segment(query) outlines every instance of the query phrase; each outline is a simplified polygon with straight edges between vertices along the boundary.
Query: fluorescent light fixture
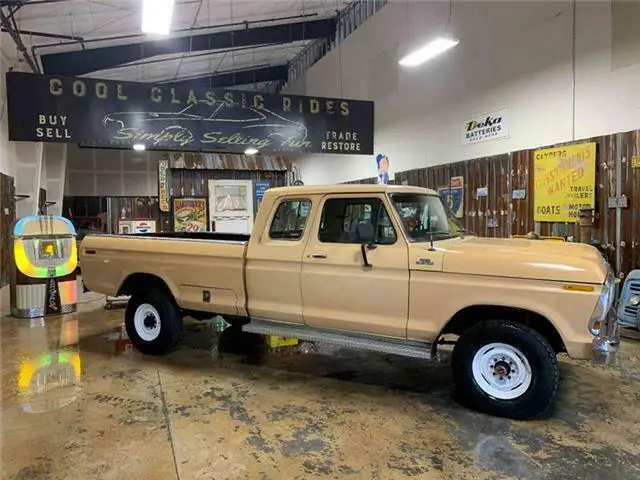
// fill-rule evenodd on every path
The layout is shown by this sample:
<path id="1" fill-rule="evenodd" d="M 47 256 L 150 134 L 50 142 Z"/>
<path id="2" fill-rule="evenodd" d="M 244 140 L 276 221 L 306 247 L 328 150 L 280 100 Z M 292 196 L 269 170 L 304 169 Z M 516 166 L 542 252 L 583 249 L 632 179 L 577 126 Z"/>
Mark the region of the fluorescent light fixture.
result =
<path id="1" fill-rule="evenodd" d="M 258 153 L 258 149 L 257 149 L 253 147 L 248 147 L 244 152 L 245 155 L 254 155 Z"/>
<path id="2" fill-rule="evenodd" d="M 148 34 L 167 35 L 170 33 L 171 22 L 174 8 L 175 0 L 142 0 L 142 33 Z"/>
<path id="3" fill-rule="evenodd" d="M 403 66 L 417 66 L 458 45 L 460 41 L 448 38 L 441 37 L 435 39 L 419 49 L 411 53 L 400 60 L 399 64 Z"/>
<path id="4" fill-rule="evenodd" d="M 133 150 L 140 152 L 140 151 L 144 151 L 146 150 L 146 146 L 143 144 L 137 143 L 133 145 Z"/>

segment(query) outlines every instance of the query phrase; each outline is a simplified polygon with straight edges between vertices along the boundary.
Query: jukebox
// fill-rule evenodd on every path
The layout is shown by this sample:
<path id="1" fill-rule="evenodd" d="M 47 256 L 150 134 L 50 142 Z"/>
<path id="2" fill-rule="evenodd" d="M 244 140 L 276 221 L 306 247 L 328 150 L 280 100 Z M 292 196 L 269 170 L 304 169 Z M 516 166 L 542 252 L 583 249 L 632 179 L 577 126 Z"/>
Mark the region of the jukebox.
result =
<path id="1" fill-rule="evenodd" d="M 16 222 L 13 233 L 13 244 L 11 290 L 11 308 L 13 317 L 29 318 L 70 313 L 76 311 L 77 295 L 76 273 L 77 259 L 77 248 L 75 238 L 75 229 L 69 220 L 59 216 L 29 216 L 20 219 Z"/>

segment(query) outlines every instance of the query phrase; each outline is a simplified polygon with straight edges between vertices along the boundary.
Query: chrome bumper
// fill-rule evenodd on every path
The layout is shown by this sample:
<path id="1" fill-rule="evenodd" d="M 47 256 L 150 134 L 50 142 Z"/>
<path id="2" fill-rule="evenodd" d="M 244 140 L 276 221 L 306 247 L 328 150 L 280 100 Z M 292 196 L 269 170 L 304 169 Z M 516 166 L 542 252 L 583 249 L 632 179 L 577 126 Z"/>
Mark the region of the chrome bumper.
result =
<path id="1" fill-rule="evenodd" d="M 615 362 L 616 357 L 620 340 L 620 327 L 618 322 L 615 308 L 611 308 L 608 313 L 604 324 L 601 329 L 599 334 L 592 340 L 592 358 L 594 363 L 599 364 L 610 364 Z"/>

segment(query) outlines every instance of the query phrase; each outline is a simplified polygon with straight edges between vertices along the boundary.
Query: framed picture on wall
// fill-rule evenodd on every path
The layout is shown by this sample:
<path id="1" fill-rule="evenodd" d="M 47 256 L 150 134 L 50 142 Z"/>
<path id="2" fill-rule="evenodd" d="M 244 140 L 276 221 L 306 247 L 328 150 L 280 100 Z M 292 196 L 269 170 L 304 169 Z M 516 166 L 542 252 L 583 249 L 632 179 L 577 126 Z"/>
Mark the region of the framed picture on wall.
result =
<path id="1" fill-rule="evenodd" d="M 176 232 L 192 232 L 207 231 L 208 214 L 207 201 L 207 197 L 173 197 L 172 204 L 173 230 Z"/>

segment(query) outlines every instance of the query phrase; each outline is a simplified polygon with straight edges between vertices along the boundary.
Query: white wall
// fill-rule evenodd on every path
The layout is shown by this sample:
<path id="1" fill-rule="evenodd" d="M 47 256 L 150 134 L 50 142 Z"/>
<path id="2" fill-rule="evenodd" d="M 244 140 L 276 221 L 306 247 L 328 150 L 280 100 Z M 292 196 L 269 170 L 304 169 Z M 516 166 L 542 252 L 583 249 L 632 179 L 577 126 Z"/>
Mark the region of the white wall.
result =
<path id="1" fill-rule="evenodd" d="M 0 102 L 1 106 L 0 111 L 0 172 L 13 177 L 15 176 L 15 149 L 13 144 L 8 141 L 8 130 L 7 111 L 5 75 L 9 68 L 17 66 L 17 60 L 13 57 L 9 48 L 6 44 L 7 42 L 4 34 L 0 34 Z"/>
<path id="2" fill-rule="evenodd" d="M 97 149 L 79 148 L 73 145 L 68 145 L 67 154 L 65 192 L 65 196 L 157 196 L 157 162 L 159 154 L 154 152 L 135 152 L 131 150 Z"/>
<path id="3" fill-rule="evenodd" d="M 494 2 L 454 0 L 451 20 L 445 32 L 450 2 L 393 1 L 352 34 L 335 50 L 311 68 L 304 77 L 288 88 L 288 93 L 375 100 L 375 151 L 389 155 L 391 172 L 476 158 L 598 135 L 640 128 L 640 2 L 578 0 L 575 6 L 575 45 L 573 39 L 573 3 L 569 1 L 528 1 Z M 368 156 L 341 156 L 324 154 L 304 156 L 294 159 L 305 183 L 330 183 L 375 176 L 374 160 Z M 461 146 L 460 137 L 462 126 L 472 115 L 503 109 L 510 109 L 510 138 Z M 420 67 L 409 69 L 398 66 L 398 60 L 414 48 L 443 33 L 459 38 L 460 45 Z"/>

